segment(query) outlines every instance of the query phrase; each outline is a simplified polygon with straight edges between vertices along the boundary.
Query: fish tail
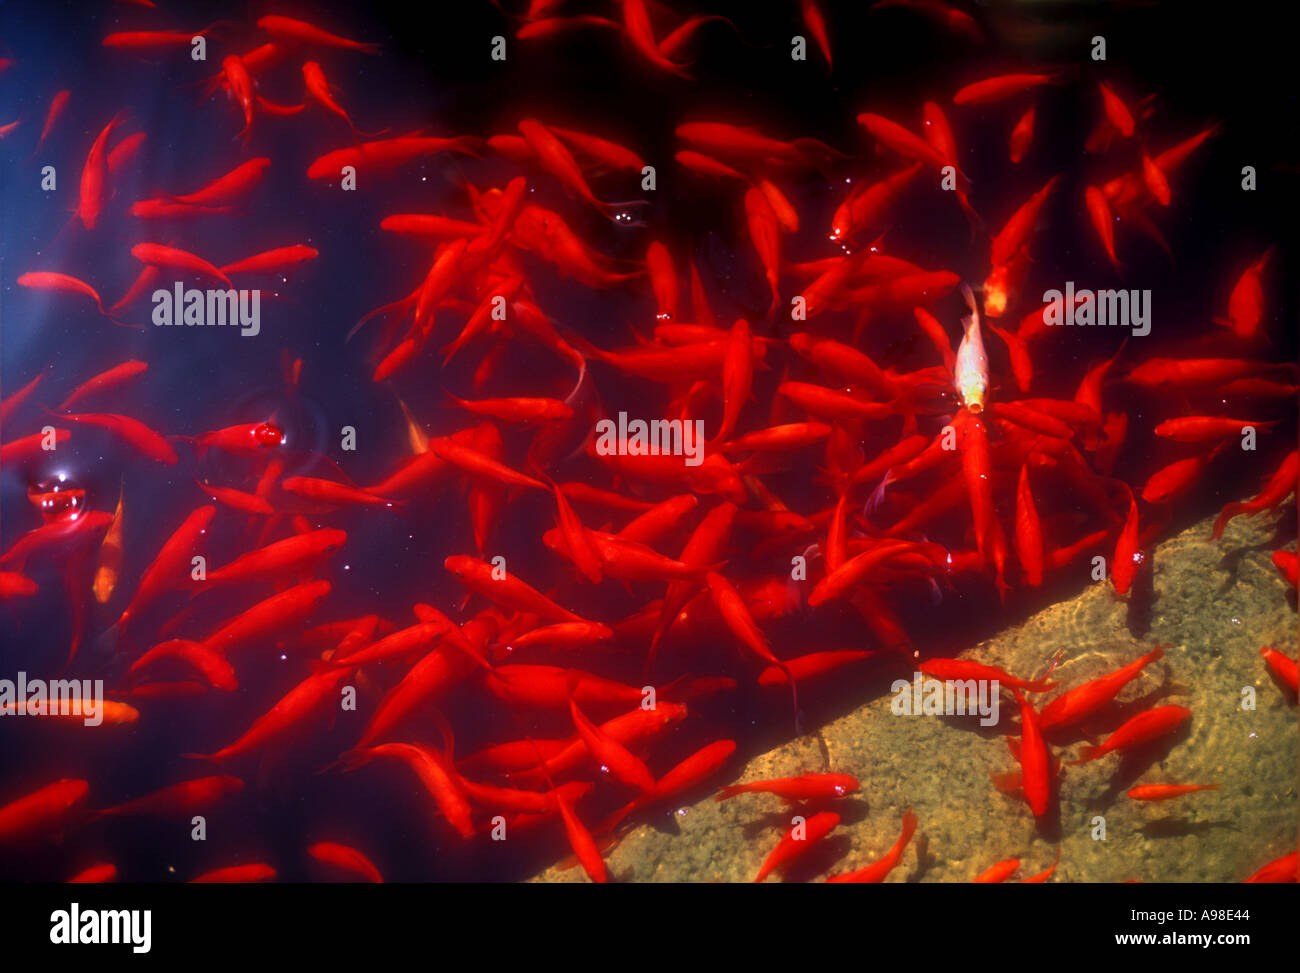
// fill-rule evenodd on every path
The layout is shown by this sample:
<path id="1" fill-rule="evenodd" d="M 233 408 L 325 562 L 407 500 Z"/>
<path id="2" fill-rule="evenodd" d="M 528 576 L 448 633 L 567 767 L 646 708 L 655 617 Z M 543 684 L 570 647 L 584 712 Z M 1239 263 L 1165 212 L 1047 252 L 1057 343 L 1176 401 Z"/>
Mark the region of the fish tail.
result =
<path id="1" fill-rule="evenodd" d="M 1086 745 L 1080 749 L 1080 759 L 1066 762 L 1070 765 L 1076 765 L 1089 762 L 1101 756 L 1100 750 L 1101 748 L 1097 746 Z"/>
<path id="2" fill-rule="evenodd" d="M 792 145 L 808 163 L 825 176 L 826 171 L 846 158 L 844 154 L 833 148 L 824 142 L 813 138 L 800 138 L 793 141 Z"/>
<path id="3" fill-rule="evenodd" d="M 750 790 L 749 785 L 741 784 L 723 786 L 715 797 L 715 801 L 723 801 L 747 792 Z"/>
<path id="4" fill-rule="evenodd" d="M 353 771 L 370 762 L 375 757 L 367 750 L 355 748 L 342 753 L 339 757 L 330 767 L 341 767 L 344 773 Z"/>
<path id="5" fill-rule="evenodd" d="M 1229 502 L 1224 508 L 1214 523 L 1210 540 L 1215 541 L 1220 539 L 1229 521 L 1244 511 L 1247 506 L 1241 502 Z"/>

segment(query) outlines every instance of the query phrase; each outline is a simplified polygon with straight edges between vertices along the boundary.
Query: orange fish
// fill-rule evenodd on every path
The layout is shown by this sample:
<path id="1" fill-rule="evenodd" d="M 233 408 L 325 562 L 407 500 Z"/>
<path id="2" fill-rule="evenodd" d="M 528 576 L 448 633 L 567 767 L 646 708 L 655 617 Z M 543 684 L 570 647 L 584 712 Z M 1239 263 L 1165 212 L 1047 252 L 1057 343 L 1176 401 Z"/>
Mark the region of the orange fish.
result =
<path id="1" fill-rule="evenodd" d="M 1071 689 L 1049 702 L 1042 710 L 1040 724 L 1044 732 L 1050 732 L 1078 723 L 1107 705 L 1124 686 L 1139 674 L 1148 665 L 1163 658 L 1164 647 L 1156 647 L 1152 651 L 1120 669 Z"/>
<path id="2" fill-rule="evenodd" d="M 326 31 L 310 23 L 283 16 L 264 16 L 256 22 L 257 26 L 281 40 L 356 51 L 372 54 L 381 53 L 381 46 L 376 43 L 367 43 L 355 41 Z"/>
<path id="3" fill-rule="evenodd" d="M 1190 793 L 1205 790 L 1218 790 L 1219 784 L 1195 785 L 1153 784 L 1135 786 L 1127 791 L 1127 795 L 1134 800 L 1151 801 L 1162 801 L 1167 800 Z"/>
<path id="4" fill-rule="evenodd" d="M 1139 517 L 1135 498 L 1130 494 L 1130 507 L 1123 527 L 1118 537 L 1114 554 L 1111 571 L 1112 583 L 1116 593 L 1122 596 L 1127 594 L 1138 571 L 1146 556 L 1138 549 L 1139 537 Z"/>
<path id="5" fill-rule="evenodd" d="M 228 746 L 208 755 L 188 753 L 181 756 L 218 763 L 224 763 L 262 749 L 296 731 L 312 714 L 336 701 L 339 687 L 352 675 L 350 669 L 323 671 L 309 676 L 278 701 L 269 711 L 255 721 L 245 733 Z"/>
<path id="6" fill-rule="evenodd" d="M 1075 764 L 1086 763 L 1114 752 L 1130 749 L 1143 745 L 1168 733 L 1191 716 L 1191 712 L 1187 708 L 1174 705 L 1158 706 L 1139 714 L 1126 721 L 1099 746 L 1083 746 L 1080 759 L 1069 762 Z"/>
<path id="7" fill-rule="evenodd" d="M 1016 164 L 1020 163 L 1027 153 L 1033 138 L 1035 118 L 1035 106 L 1031 105 L 1014 127 L 1010 137 L 1009 146 L 1009 155 L 1010 161 Z"/>
<path id="8" fill-rule="evenodd" d="M 1026 800 L 1035 816 L 1040 818 L 1047 813 L 1051 795 L 1053 773 L 1051 756 L 1043 737 L 1038 715 L 1017 689 L 1013 689 L 1020 710 L 1022 726 L 1017 756 L 1022 768 L 1022 785 Z"/>
<path id="9" fill-rule="evenodd" d="M 1004 882 L 1014 874 L 1020 867 L 1020 859 L 1009 859 L 998 863 L 992 866 L 972 879 L 972 883 L 984 883 L 995 884 Z"/>
<path id="10" fill-rule="evenodd" d="M 98 293 L 93 287 L 77 278 L 65 274 L 53 272 L 31 272 L 20 275 L 16 282 L 21 286 L 34 289 L 58 291 L 80 294 L 89 297 L 94 301 L 99 313 L 108 318 L 115 324 L 126 327 L 134 327 L 115 320 L 105 308 Z"/>
<path id="11" fill-rule="evenodd" d="M 801 856 L 805 854 L 839 824 L 840 815 L 832 812 L 821 812 L 795 824 L 791 829 L 778 843 L 765 860 L 754 880 L 756 883 L 761 882 L 775 869 L 785 867 Z"/>
<path id="12" fill-rule="evenodd" d="M 724 786 L 715 797 L 715 801 L 723 801 L 741 794 L 756 793 L 769 793 L 777 795 L 787 802 L 812 801 L 841 798 L 858 790 L 860 785 L 857 779 L 850 775 L 833 773 L 815 773 L 794 777 L 756 781 L 749 783 Z"/>
<path id="13" fill-rule="evenodd" d="M 917 827 L 917 817 L 910 808 L 904 814 L 900 837 L 892 848 L 880 859 L 872 864 L 860 869 L 830 876 L 825 880 L 829 883 L 881 883 L 899 862 Z"/>
<path id="14" fill-rule="evenodd" d="M 370 883 L 383 883 L 383 878 L 372 862 L 360 852 L 348 846 L 332 842 L 318 842 L 307 847 L 307 852 L 311 857 L 322 863 L 339 869 L 353 876 L 359 876 Z"/>
<path id="15" fill-rule="evenodd" d="M 1296 552 L 1282 550 L 1274 552 L 1271 559 L 1274 565 L 1279 572 L 1293 588 L 1297 587 L 1298 575 L 1298 560 Z"/>
<path id="16" fill-rule="evenodd" d="M 212 776 L 181 782 L 124 803 L 107 808 L 97 812 L 96 817 L 127 816 L 174 817 L 185 818 L 197 813 L 205 812 L 222 800 L 242 792 L 245 784 L 239 778 L 228 776 Z"/>
<path id="17" fill-rule="evenodd" d="M 955 105 L 972 105 L 985 104 L 1004 99 L 1029 89 L 1051 83 L 1055 80 L 1054 76 L 1041 74 L 1009 74 L 990 78 L 967 85 L 957 91 L 952 98 Z"/>
<path id="18" fill-rule="evenodd" d="M 1250 340 L 1255 338 L 1263 318 L 1265 301 L 1262 282 L 1262 276 L 1272 257 L 1275 248 L 1271 247 L 1243 273 L 1234 287 L 1229 299 L 1228 316 L 1226 320 L 1215 318 L 1215 322 L 1230 327 L 1239 338 Z"/>
<path id="19" fill-rule="evenodd" d="M 79 806 L 89 794 L 89 785 L 85 780 L 62 779 L 0 807 L 0 842 L 5 844 L 31 838 L 45 832 L 57 831 L 81 812 Z"/>
<path id="20" fill-rule="evenodd" d="M 1001 685 L 1034 693 L 1047 692 L 1058 684 L 1045 679 L 1027 680 L 1012 676 L 1000 668 L 966 659 L 954 659 L 936 658 L 920 663 L 918 667 L 921 672 L 945 681 L 986 680 L 996 680 Z"/>
<path id="21" fill-rule="evenodd" d="M 1114 220 L 1110 208 L 1103 193 L 1094 186 L 1088 186 L 1085 192 L 1085 203 L 1091 221 L 1104 247 L 1106 253 L 1117 273 L 1122 269 L 1116 257 L 1113 226 Z"/>
<path id="22" fill-rule="evenodd" d="M 173 465 L 178 462 L 178 457 L 169 443 L 159 434 L 136 419 L 122 415 L 83 413 L 79 414 L 64 414 L 58 417 L 63 421 L 99 427 L 105 430 L 151 460 L 167 465 Z"/>
<path id="23" fill-rule="evenodd" d="M 1300 677 L 1297 672 L 1297 662 L 1274 649 L 1263 647 L 1260 651 L 1270 670 L 1294 692 L 1300 692 Z"/>

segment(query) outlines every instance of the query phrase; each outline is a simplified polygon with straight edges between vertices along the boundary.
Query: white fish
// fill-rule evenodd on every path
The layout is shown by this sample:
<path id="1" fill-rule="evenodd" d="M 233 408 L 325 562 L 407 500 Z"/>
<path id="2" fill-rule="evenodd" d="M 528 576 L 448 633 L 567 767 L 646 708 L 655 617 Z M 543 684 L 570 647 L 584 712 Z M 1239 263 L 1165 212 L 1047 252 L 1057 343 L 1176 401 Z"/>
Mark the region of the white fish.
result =
<path id="1" fill-rule="evenodd" d="M 979 313 L 974 296 L 969 286 L 963 282 L 960 289 L 971 313 L 962 318 L 964 334 L 956 355 L 954 367 L 954 386 L 965 408 L 974 415 L 982 412 L 989 384 L 987 355 L 982 339 Z"/>

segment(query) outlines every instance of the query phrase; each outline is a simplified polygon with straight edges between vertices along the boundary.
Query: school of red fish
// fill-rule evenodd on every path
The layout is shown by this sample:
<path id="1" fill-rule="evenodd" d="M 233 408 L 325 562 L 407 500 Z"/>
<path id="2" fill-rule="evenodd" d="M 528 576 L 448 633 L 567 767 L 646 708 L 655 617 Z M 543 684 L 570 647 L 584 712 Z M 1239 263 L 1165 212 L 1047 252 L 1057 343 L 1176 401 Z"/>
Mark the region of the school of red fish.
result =
<path id="1" fill-rule="evenodd" d="M 1121 89 L 1083 51 L 1078 67 L 981 77 L 896 119 L 863 111 L 860 145 L 839 147 L 706 117 L 681 119 L 675 157 L 645 159 L 613 131 L 585 132 L 522 117 L 513 131 L 392 135 L 359 129 L 335 76 L 382 49 L 303 20 L 270 14 L 244 26 L 257 41 L 243 53 L 221 53 L 202 108 L 231 129 L 231 157 L 189 185 L 136 201 L 115 196 L 114 183 L 150 143 L 125 106 L 84 146 L 72 232 L 117 234 L 141 266 L 134 281 L 89 280 L 32 256 L 8 255 L 20 287 L 52 293 L 61 311 L 140 330 L 149 294 L 176 281 L 255 287 L 321 255 L 307 244 L 284 245 L 223 264 L 203 250 L 204 222 L 242 209 L 276 160 L 251 155 L 259 130 L 313 111 L 343 146 L 313 161 L 302 181 L 399 180 L 408 164 L 438 156 L 506 159 L 518 174 L 498 186 L 465 181 L 449 211 L 377 214 L 379 227 L 425 249 L 425 274 L 332 337 L 373 342 L 367 372 L 379 384 L 421 375 L 436 384 L 449 361 L 477 356 L 472 398 L 452 394 L 442 417 L 407 415 L 410 452 L 373 483 L 353 481 L 345 452 L 313 457 L 328 475 L 285 475 L 296 445 L 271 415 L 236 415 L 207 429 L 171 429 L 114 410 L 114 394 L 150 379 L 151 361 L 124 360 L 91 377 L 47 367 L 3 399 L 0 462 L 28 478 L 33 509 L 6 515 L 0 579 L 4 612 L 20 622 L 39 570 L 56 570 L 66 605 L 66 658 L 43 658 L 44 676 L 77 675 L 92 643 L 114 647 L 102 727 L 56 712 L 68 735 L 121 733 L 170 698 L 215 706 L 241 686 L 250 656 L 286 653 L 275 704 L 234 740 L 212 739 L 186 779 L 111 807 L 96 799 L 96 780 L 0 781 L 0 849 L 137 815 L 178 822 L 249 795 L 260 758 L 287 759 L 328 722 L 350 727 L 350 744 L 325 768 L 364 789 L 371 774 L 400 774 L 442 838 L 472 843 L 551 829 L 556 859 L 571 852 L 592 881 L 606 881 L 606 852 L 639 819 L 727 781 L 738 742 L 708 738 L 675 766 L 662 757 L 669 736 L 692 732 L 692 707 L 756 683 L 793 710 L 867 661 L 944 680 L 999 680 L 1019 729 L 1006 739 L 1019 770 L 989 783 L 1024 796 L 1010 813 L 1051 814 L 1065 731 L 1100 718 L 1108 734 L 1066 762 L 1096 761 L 1174 735 L 1198 714 L 1170 704 L 1105 724 L 1118 692 L 1164 653 L 1162 646 L 1082 686 L 1050 681 L 1056 646 L 1044 647 L 1042 672 L 1012 674 L 970 658 L 933 657 L 912 640 L 894 597 L 963 587 L 1014 600 L 1063 576 L 1085 584 L 1099 554 L 1116 598 L 1128 596 L 1178 503 L 1244 439 L 1290 433 L 1300 368 L 1269 361 L 1271 248 L 1203 287 L 1205 320 L 1186 323 L 1188 356 L 1145 357 L 1137 339 L 1080 370 L 1071 389 L 1036 381 L 1035 358 L 1079 304 L 1044 303 L 1025 287 L 1049 205 L 1078 213 L 1117 276 L 1131 235 L 1158 243 L 1193 183 L 1196 152 L 1224 128 L 1214 120 L 1169 139 L 1154 98 Z M 349 539 L 338 518 L 408 516 L 432 499 L 465 524 L 462 548 L 435 552 L 462 599 L 340 618 L 331 596 Z M 764 309 L 739 316 L 686 248 L 651 239 L 640 262 L 611 258 L 583 237 L 594 221 L 638 226 L 655 194 L 611 203 L 610 189 L 644 183 L 648 175 L 735 200 L 736 226 L 721 229 L 765 282 Z M 1080 173 L 988 197 L 975 191 L 955 135 L 973 105 L 1005 107 L 1004 122 L 1005 187 L 1034 152 L 1037 96 L 1057 84 L 1090 89 L 1096 108 Z M 606 34 L 650 70 L 686 80 L 714 15 L 683 16 L 645 0 L 622 0 L 611 17 L 538 0 L 512 16 L 508 44 L 544 44 L 563 32 Z M 171 466 L 220 452 L 245 472 L 225 483 L 193 477 L 187 516 L 149 520 L 130 501 L 35 483 L 67 440 L 101 436 L 108 463 Z M 907 222 L 907 196 L 929 183 L 969 220 L 972 251 L 988 256 L 982 281 L 890 254 L 887 229 Z M 719 801 L 761 791 L 810 809 L 769 854 L 756 880 L 782 870 L 840 826 L 833 805 L 859 788 L 848 774 L 811 774 L 722 788 Z M 544 278 L 635 297 L 644 311 L 622 346 L 547 309 L 534 285 Z M 659 455 L 624 430 L 599 449 L 602 383 L 636 385 L 644 422 L 679 420 L 685 448 Z M 790 252 L 802 221 L 789 189 L 832 170 L 852 176 L 817 249 Z M 1213 538 L 1236 516 L 1278 513 L 1295 501 L 1296 451 L 1257 470 L 1258 495 L 1223 507 Z M 126 57 L 186 57 L 197 35 L 175 26 L 105 35 L 103 46 Z M 382 882 L 359 834 L 307 846 L 325 876 Z M 807 627 L 850 620 L 858 646 L 822 652 L 770 635 L 774 624 L 802 613 Z M 937 0 L 887 0 L 879 5 L 979 43 L 977 20 Z M 909 371 L 877 363 L 862 347 L 883 326 L 916 338 L 932 363 Z M 1186 456 L 1131 484 L 1112 475 L 1120 452 L 1148 450 L 1156 436 L 1185 446 Z M 498 737 L 470 754 L 453 753 L 452 700 L 491 714 Z M 830 882 L 882 882 L 924 823 L 908 810 L 895 847 L 876 863 L 849 862 Z M 624 618 L 572 610 L 573 592 L 599 584 L 634 593 L 642 609 Z M 1220 782 L 1143 783 L 1126 792 L 1133 801 L 1198 800 Z M 246 861 L 232 845 L 229 864 L 192 881 L 272 881 L 275 861 Z M 816 0 L 798 0 L 813 56 L 832 62 L 832 32 Z M 502 356 L 521 347 L 533 358 L 536 387 L 507 387 L 498 379 Z M 531 503 L 542 526 L 527 538 L 498 536 L 503 509 Z M 706 640 L 732 648 L 726 672 L 695 672 L 690 647 Z M 1297 661 L 1267 646 L 1262 663 L 1294 702 Z M 774 484 L 802 469 L 812 506 L 792 510 Z M 273 102 L 257 89 L 300 73 L 301 104 Z M 1264 866 L 1246 881 L 1296 881 L 1296 853 Z M 196 596 L 228 615 L 214 630 L 196 630 L 189 606 Z M 1119 384 L 1150 396 L 1140 417 L 1107 404 Z M 324 380 L 287 354 L 281 365 L 287 390 Z M 517 575 L 515 543 L 551 558 L 544 574 Z M 44 145 L 76 91 L 53 94 L 36 146 Z M 148 570 L 123 577 L 124 546 L 148 548 Z M 558 210 L 531 201 L 537 185 L 569 196 Z M 1296 552 L 1279 549 L 1272 560 L 1295 587 Z M 110 881 L 118 869 L 104 860 L 72 880 Z M 1020 865 L 1011 859 L 972 879 L 1004 882 Z M 707 432 L 696 463 L 684 455 L 697 420 Z M 0 138 L 20 138 L 30 121 L 0 125 Z"/>

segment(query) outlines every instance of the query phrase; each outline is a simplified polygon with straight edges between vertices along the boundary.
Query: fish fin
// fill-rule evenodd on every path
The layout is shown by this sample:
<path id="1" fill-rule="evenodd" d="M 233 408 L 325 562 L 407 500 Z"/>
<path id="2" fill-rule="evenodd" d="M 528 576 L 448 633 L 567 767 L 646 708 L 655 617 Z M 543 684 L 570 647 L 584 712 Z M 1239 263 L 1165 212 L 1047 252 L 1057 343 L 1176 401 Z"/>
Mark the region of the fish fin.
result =
<path id="1" fill-rule="evenodd" d="M 1012 772 L 1008 773 L 990 775 L 995 788 L 1005 793 L 1014 793 L 1020 790 L 1024 784 L 1021 773 Z"/>
<path id="2" fill-rule="evenodd" d="M 723 786 L 715 796 L 714 800 L 720 802 L 747 792 L 747 785 L 739 784 Z"/>

